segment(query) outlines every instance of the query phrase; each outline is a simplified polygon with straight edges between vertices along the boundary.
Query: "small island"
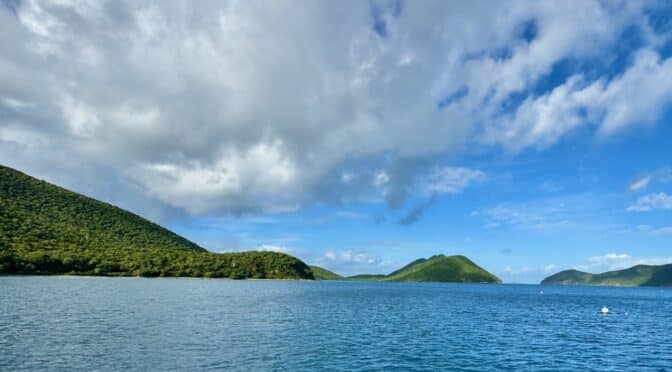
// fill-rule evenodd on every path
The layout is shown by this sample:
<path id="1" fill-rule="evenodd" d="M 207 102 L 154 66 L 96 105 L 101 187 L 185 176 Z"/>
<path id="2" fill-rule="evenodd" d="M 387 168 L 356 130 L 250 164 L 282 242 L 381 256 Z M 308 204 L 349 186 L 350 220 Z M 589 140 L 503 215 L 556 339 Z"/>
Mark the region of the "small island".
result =
<path id="1" fill-rule="evenodd" d="M 664 265 L 637 265 L 626 269 L 613 271 L 597 274 L 593 274 L 576 270 L 565 270 L 545 278 L 541 283 L 543 285 L 588 285 L 611 286 L 672 286 L 672 264 Z"/>
<path id="2" fill-rule="evenodd" d="M 423 258 L 418 259 L 410 263 L 405 266 L 386 275 L 372 274 L 365 274 L 343 277 L 320 267 L 310 266 L 314 273 L 320 273 L 315 275 L 316 279 L 327 280 L 337 280 L 341 279 L 367 281 L 396 282 L 447 282 L 470 283 L 501 283 L 500 279 L 482 268 L 466 257 L 461 255 L 450 256 L 440 255 L 436 255 L 427 259 Z M 324 275 L 323 272 L 328 273 L 332 275 Z"/>

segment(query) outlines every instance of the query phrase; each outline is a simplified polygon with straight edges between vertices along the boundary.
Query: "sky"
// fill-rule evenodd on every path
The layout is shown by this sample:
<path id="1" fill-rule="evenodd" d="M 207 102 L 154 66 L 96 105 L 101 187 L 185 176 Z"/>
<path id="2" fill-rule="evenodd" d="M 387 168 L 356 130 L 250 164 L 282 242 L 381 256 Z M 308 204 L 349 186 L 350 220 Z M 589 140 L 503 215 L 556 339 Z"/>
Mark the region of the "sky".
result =
<path id="1" fill-rule="evenodd" d="M 296 1 L 67 1 L 0 0 L 0 164 L 119 206 L 156 221 L 212 251 L 270 250 L 284 252 L 343 274 L 387 273 L 417 258 L 440 254 L 464 254 L 507 282 L 532 283 L 567 267 L 593 272 L 672 261 L 672 4 L 668 2 L 627 1 Z"/>

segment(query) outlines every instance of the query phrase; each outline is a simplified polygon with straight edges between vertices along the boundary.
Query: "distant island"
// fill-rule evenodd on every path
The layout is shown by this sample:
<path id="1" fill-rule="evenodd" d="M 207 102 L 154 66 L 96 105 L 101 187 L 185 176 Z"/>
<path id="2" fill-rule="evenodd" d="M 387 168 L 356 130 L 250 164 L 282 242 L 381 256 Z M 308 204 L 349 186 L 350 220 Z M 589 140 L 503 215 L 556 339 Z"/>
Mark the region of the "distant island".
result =
<path id="1" fill-rule="evenodd" d="M 672 286 L 672 264 L 668 264 L 659 266 L 651 265 L 637 265 L 626 269 L 606 272 L 599 274 L 593 274 L 576 270 L 565 270 L 545 278 L 541 283 L 545 285 L 591 285 L 614 286 Z"/>
<path id="2" fill-rule="evenodd" d="M 54 274 L 158 277 L 204 277 L 242 279 L 250 278 L 283 279 L 314 279 L 312 270 L 299 259 L 282 253 L 268 252 L 212 253 L 166 229 L 139 216 L 111 205 L 67 190 L 29 176 L 11 168 L 0 166 L 0 274 Z"/>
<path id="3" fill-rule="evenodd" d="M 461 255 L 452 256 L 436 255 L 427 259 L 421 258 L 410 263 L 405 266 L 386 275 L 366 274 L 350 276 L 345 278 L 335 273 L 319 267 L 311 266 L 316 279 L 327 280 L 337 280 L 341 279 L 350 280 L 380 281 L 399 282 L 451 282 L 474 283 L 501 283 L 500 279 L 477 265 L 466 257 Z"/>

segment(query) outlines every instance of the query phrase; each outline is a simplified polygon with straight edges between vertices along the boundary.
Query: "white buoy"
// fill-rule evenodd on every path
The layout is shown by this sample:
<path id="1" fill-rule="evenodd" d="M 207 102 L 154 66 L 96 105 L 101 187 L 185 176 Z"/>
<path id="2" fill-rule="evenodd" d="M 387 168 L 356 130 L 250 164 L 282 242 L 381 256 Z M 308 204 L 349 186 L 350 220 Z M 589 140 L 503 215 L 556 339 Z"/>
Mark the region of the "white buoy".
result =
<path id="1" fill-rule="evenodd" d="M 607 313 L 608 315 L 609 309 L 605 306 L 603 306 L 601 309 L 601 313 L 606 315 Z"/>

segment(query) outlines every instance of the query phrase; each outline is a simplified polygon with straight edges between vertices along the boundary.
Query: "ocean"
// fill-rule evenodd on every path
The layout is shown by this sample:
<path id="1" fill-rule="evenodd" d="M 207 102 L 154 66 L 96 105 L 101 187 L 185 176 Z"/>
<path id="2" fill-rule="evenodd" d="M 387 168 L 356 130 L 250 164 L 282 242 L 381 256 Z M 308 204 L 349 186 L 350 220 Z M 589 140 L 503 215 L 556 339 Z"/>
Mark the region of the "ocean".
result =
<path id="1" fill-rule="evenodd" d="M 672 288 L 643 288 L 431 283 L 390 283 L 334 281 L 236 281 L 226 280 L 56 277 L 0 277 L 0 370 L 15 371 L 25 370 L 184 371 L 215 370 L 270 371 L 346 371 L 545 370 L 549 371 L 606 370 L 672 370 Z M 599 313 L 603 305 L 609 308 L 607 316 Z"/>

